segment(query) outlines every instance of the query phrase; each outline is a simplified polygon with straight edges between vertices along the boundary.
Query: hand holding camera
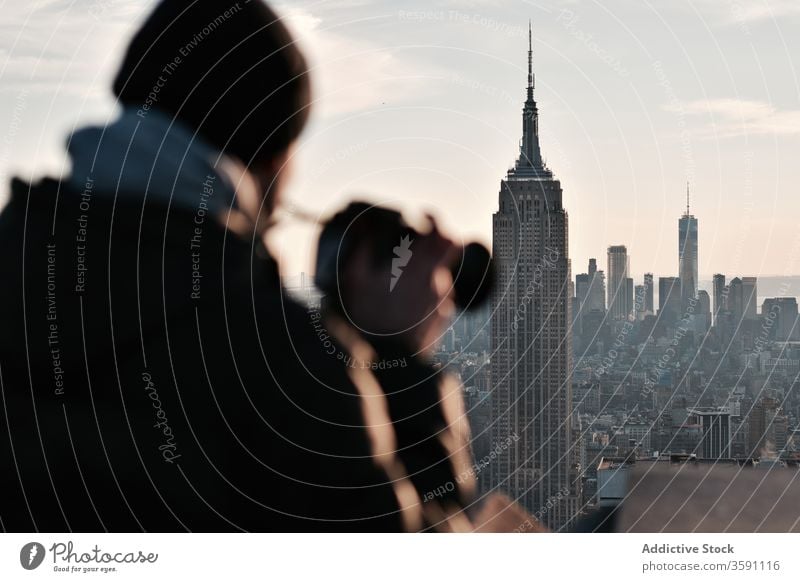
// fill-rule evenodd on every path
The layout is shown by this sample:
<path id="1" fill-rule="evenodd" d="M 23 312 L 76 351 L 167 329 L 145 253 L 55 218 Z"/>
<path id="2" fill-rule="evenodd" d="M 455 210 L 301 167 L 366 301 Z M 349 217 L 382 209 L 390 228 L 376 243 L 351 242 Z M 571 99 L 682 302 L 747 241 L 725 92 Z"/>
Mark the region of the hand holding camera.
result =
<path id="1" fill-rule="evenodd" d="M 336 310 L 364 335 L 375 340 L 399 343 L 412 352 L 431 352 L 445 329 L 456 308 L 469 309 L 481 304 L 487 298 L 492 282 L 492 267 L 488 250 L 476 243 L 461 247 L 442 234 L 432 216 L 427 217 L 427 227 L 422 233 L 409 226 L 398 212 L 361 202 L 354 202 L 331 218 L 325 225 L 320 237 L 316 266 L 317 284 L 326 294 L 328 306 Z"/>

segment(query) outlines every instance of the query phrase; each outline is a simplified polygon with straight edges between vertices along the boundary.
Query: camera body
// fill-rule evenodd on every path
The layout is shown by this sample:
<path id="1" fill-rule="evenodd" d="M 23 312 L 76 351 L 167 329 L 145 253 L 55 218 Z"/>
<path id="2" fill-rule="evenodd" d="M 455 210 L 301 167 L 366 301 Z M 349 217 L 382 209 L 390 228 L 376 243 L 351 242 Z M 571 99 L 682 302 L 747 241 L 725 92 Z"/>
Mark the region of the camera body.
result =
<path id="1" fill-rule="evenodd" d="M 355 249 L 366 245 L 370 249 L 373 263 L 376 267 L 392 265 L 392 277 L 387 283 L 390 291 L 398 281 L 400 271 L 413 257 L 413 241 L 422 235 L 409 225 L 399 211 L 363 202 L 353 202 L 324 223 L 318 245 L 316 265 L 316 284 L 334 305 L 341 305 L 341 284 L 343 268 Z M 494 284 L 494 271 L 491 256 L 487 248 L 476 241 L 462 247 L 450 267 L 453 280 L 454 301 L 461 310 L 476 309 L 485 302 Z"/>

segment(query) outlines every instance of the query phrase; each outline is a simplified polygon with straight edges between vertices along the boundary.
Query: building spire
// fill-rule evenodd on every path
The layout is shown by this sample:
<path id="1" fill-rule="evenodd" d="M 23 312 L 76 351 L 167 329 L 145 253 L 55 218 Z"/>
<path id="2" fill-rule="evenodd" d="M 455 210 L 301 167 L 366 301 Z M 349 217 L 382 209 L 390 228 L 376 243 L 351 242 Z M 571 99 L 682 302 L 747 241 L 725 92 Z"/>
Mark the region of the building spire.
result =
<path id="1" fill-rule="evenodd" d="M 689 187 L 689 183 L 687 180 L 686 191 L 686 215 L 689 216 L 690 214 L 690 198 Z"/>
<path id="2" fill-rule="evenodd" d="M 532 45 L 532 25 L 529 19 L 528 75 L 527 86 L 527 97 L 523 109 L 523 133 L 520 145 L 520 155 L 515 166 L 518 172 L 522 172 L 533 175 L 545 169 L 540 150 L 538 132 L 538 111 L 534 96 L 535 76 L 533 72 Z"/>
<path id="3" fill-rule="evenodd" d="M 534 79 L 532 67 L 532 26 L 530 18 L 529 21 L 529 39 L 528 62 L 528 98 L 531 99 L 533 98 L 534 83 Z"/>

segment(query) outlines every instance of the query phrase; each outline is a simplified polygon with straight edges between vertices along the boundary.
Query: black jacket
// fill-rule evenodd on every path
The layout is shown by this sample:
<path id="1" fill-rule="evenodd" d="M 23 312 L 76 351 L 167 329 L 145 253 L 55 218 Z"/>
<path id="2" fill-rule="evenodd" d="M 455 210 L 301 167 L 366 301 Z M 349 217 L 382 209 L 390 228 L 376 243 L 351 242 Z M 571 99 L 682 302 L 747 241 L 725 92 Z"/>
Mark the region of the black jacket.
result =
<path id="1" fill-rule="evenodd" d="M 393 531 L 430 527 L 445 509 L 459 511 L 469 494 L 467 439 L 456 389 L 443 398 L 445 381 L 429 366 L 391 347 L 371 347 L 340 322 L 331 324 L 289 298 L 281 287 L 277 267 L 260 240 L 237 237 L 211 216 L 87 190 L 79 193 L 51 179 L 32 186 L 15 179 L 9 203 L 0 216 L 0 245 L 4 256 L 0 295 L 0 403 L 0 526 L 7 531 L 318 531 Z M 441 504 L 431 518 L 421 500 L 434 489 Z M 372 362 L 397 362 L 381 370 L 370 370 Z"/>

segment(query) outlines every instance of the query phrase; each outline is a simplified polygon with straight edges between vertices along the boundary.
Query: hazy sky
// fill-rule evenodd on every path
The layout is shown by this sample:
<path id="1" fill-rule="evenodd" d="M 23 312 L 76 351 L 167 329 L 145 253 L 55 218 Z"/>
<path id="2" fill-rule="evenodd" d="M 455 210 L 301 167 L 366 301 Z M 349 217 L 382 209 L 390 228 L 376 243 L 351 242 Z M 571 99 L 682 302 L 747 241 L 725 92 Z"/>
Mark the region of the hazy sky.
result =
<path id="1" fill-rule="evenodd" d="M 454 235 L 489 241 L 500 180 L 517 154 L 526 79 L 527 19 L 532 18 L 541 143 L 548 164 L 561 181 L 570 218 L 570 250 L 574 273 L 585 271 L 588 257 L 596 256 L 604 269 L 608 244 L 627 244 L 636 282 L 646 270 L 660 276 L 677 275 L 677 221 L 685 206 L 685 184 L 691 181 L 692 211 L 699 219 L 700 279 L 716 272 L 738 275 L 800 274 L 800 85 L 796 55 L 800 55 L 800 0 L 724 0 L 504 1 L 292 1 L 275 5 L 287 18 L 314 66 L 317 107 L 296 156 L 288 197 L 295 204 L 326 215 L 355 195 L 414 211 L 433 210 Z M 139 0 L 20 0 L 4 4 L 0 36 L 0 174 L 5 185 L 10 174 L 39 175 L 64 171 L 63 140 L 75 126 L 112 119 L 116 109 L 108 87 L 126 42 L 151 5 Z M 314 246 L 310 228 L 293 224 L 273 235 L 287 274 L 309 269 Z"/>

